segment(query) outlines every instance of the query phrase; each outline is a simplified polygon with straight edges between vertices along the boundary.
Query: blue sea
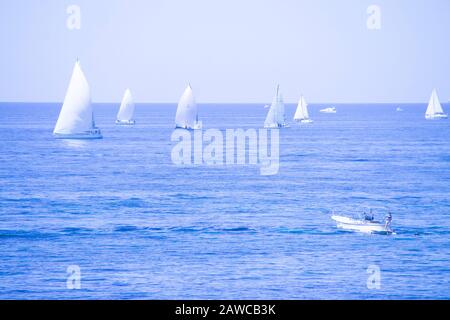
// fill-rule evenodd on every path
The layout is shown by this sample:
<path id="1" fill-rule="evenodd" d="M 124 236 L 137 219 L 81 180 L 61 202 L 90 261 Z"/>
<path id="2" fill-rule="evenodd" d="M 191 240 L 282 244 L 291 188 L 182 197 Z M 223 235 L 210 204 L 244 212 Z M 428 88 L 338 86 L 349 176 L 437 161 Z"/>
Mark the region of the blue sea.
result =
<path id="1" fill-rule="evenodd" d="M 315 123 L 280 130 L 280 167 L 277 175 L 261 176 L 259 167 L 251 165 L 205 166 L 176 167 L 171 160 L 173 124 L 176 104 L 138 104 L 136 108 L 136 126 L 126 127 L 114 125 L 118 104 L 95 104 L 96 121 L 105 139 L 92 141 L 57 140 L 52 137 L 52 130 L 59 114 L 60 104 L 16 104 L 2 103 L 0 110 L 0 299 L 433 299 L 450 299 L 450 120 L 428 121 L 424 120 L 425 104 L 402 104 L 403 112 L 396 112 L 397 104 L 335 104 L 338 114 L 321 114 L 318 109 L 331 105 L 310 105 L 310 114 Z M 203 104 L 199 109 L 204 128 L 261 128 L 267 111 L 261 104 Z M 372 235 L 338 230 L 330 212 L 356 216 L 367 208 L 373 208 L 376 218 L 382 219 L 387 210 L 392 211 L 394 235 Z M 80 268 L 80 289 L 67 289 L 68 267 L 74 265 Z M 378 289 L 367 285 L 373 266 L 379 268 Z M 293 117 L 295 105 L 287 105 L 287 116 Z"/>

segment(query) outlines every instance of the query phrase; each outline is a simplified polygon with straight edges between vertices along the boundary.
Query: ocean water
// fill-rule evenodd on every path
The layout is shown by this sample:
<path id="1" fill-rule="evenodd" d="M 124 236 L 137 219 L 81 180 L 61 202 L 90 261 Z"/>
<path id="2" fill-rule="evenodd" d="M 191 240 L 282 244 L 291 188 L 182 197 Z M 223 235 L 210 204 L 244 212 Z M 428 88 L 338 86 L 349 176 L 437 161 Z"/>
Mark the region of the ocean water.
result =
<path id="1" fill-rule="evenodd" d="M 175 166 L 171 160 L 173 121 L 176 105 L 136 105 L 137 126 L 121 127 L 113 125 L 118 105 L 108 104 L 95 105 L 96 121 L 105 139 L 93 141 L 67 141 L 53 139 L 52 130 L 59 112 L 60 104 L 2 104 L 0 108 L 0 298 L 5 299 L 386 299 L 450 299 L 450 120 L 428 122 L 424 118 L 425 104 L 401 105 L 405 112 L 395 112 L 396 105 L 336 105 L 338 114 L 322 114 L 318 112 L 322 105 L 310 105 L 310 113 L 315 122 L 307 126 L 294 125 L 280 131 L 280 169 L 276 176 L 261 176 L 257 166 Z M 260 105 L 200 105 L 200 116 L 205 128 L 260 128 L 267 110 Z M 388 209 L 393 213 L 393 226 L 397 235 L 388 236 L 340 231 L 330 217 L 330 210 L 351 216 L 370 206 L 381 219 Z M 81 270 L 81 289 L 67 289 L 67 267 L 76 264 Z M 368 287 L 368 268 L 379 268 L 379 289 Z M 295 105 L 287 105 L 287 116 L 293 116 Z"/>

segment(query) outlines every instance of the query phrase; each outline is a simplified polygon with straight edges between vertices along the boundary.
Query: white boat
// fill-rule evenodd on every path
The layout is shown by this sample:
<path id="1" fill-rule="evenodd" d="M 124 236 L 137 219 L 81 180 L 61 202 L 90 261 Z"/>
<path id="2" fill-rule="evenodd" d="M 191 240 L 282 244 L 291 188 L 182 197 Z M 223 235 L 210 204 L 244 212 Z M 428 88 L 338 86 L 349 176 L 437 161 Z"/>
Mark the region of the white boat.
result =
<path id="1" fill-rule="evenodd" d="M 193 130 L 202 129 L 202 123 L 198 119 L 198 111 L 197 107 L 191 86 L 189 84 L 180 99 L 178 105 L 175 120 L 175 127 L 183 129 Z"/>
<path id="2" fill-rule="evenodd" d="M 305 100 L 303 95 L 302 95 L 298 103 L 298 105 L 294 116 L 294 120 L 301 123 L 311 123 L 314 121 L 310 119 L 308 111 L 307 104 Z"/>
<path id="3" fill-rule="evenodd" d="M 265 128 L 279 128 L 288 127 L 285 118 L 285 108 L 282 96 L 280 90 L 279 85 L 277 85 L 276 94 L 273 100 L 265 120 L 264 125 Z"/>
<path id="4" fill-rule="evenodd" d="M 74 67 L 72 75 L 66 95 L 65 99 L 53 132 L 55 138 L 62 139 L 100 139 L 102 136 L 100 129 L 95 126 L 89 85 L 81 69 L 79 62 L 77 61 Z"/>
<path id="5" fill-rule="evenodd" d="M 404 110 L 400 107 L 397 107 L 396 110 L 397 112 L 401 112 Z"/>
<path id="6" fill-rule="evenodd" d="M 133 125 L 135 124 L 135 120 L 133 118 L 135 106 L 132 97 L 131 93 L 129 89 L 126 89 L 118 112 L 117 117 L 116 124 L 119 125 Z"/>
<path id="7" fill-rule="evenodd" d="M 337 227 L 343 229 L 353 231 L 357 231 L 365 233 L 393 234 L 393 231 L 390 226 L 390 222 L 383 223 L 378 221 L 359 220 L 343 216 L 336 215 L 332 215 L 331 218 L 337 222 Z"/>
<path id="8" fill-rule="evenodd" d="M 321 109 L 320 112 L 323 113 L 335 113 L 337 112 L 335 107 L 329 107 L 327 108 Z"/>
<path id="9" fill-rule="evenodd" d="M 437 94 L 436 89 L 434 89 L 430 98 L 430 100 L 425 114 L 425 118 L 428 120 L 440 119 L 444 119 L 448 118 L 448 115 L 443 112 L 442 106 L 440 102 Z"/>

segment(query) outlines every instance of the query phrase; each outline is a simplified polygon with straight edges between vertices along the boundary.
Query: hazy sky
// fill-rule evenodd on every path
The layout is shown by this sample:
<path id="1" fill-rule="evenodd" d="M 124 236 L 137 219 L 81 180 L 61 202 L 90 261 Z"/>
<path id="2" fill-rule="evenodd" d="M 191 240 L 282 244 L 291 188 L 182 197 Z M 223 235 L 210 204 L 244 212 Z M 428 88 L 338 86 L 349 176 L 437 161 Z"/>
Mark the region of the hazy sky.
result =
<path id="1" fill-rule="evenodd" d="M 310 102 L 426 102 L 435 86 L 442 101 L 450 100 L 450 0 L 186 0 L 0 0 L 0 101 L 63 101 L 75 60 L 78 56 L 90 85 L 94 102 L 110 102 L 120 100 L 125 89 L 129 86 L 137 102 L 177 102 L 186 85 L 190 81 L 199 102 L 270 102 L 274 94 L 275 86 L 279 82 L 286 101 L 294 103 L 302 92 Z M 367 26 L 367 8 L 375 3 L 381 10 L 381 30 L 369 30 Z M 81 10 L 81 29 L 67 29 L 68 5 L 78 5 Z"/>

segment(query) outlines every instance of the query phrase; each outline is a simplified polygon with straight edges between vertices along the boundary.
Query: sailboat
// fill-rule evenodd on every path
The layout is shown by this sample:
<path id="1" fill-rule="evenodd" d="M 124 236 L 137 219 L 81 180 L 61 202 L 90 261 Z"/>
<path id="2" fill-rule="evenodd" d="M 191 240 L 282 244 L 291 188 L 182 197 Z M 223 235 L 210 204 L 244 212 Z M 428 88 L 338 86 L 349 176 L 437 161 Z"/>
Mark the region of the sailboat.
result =
<path id="1" fill-rule="evenodd" d="M 176 114 L 175 120 L 175 124 L 176 128 L 180 128 L 184 129 L 193 130 L 201 129 L 202 125 L 198 118 L 198 111 L 197 107 L 191 86 L 190 87 L 190 83 L 185 90 L 179 101 Z"/>
<path id="2" fill-rule="evenodd" d="M 133 116 L 135 107 L 130 90 L 128 89 L 127 89 L 123 97 L 117 116 L 116 124 L 119 125 L 133 125 L 135 124 L 135 120 L 133 120 Z"/>
<path id="3" fill-rule="evenodd" d="M 62 139 L 100 139 L 102 136 L 100 129 L 95 126 L 93 111 L 91 100 L 89 85 L 81 69 L 79 61 L 77 61 L 75 65 L 63 105 L 53 132 L 55 138 Z"/>
<path id="4" fill-rule="evenodd" d="M 285 109 L 283 100 L 282 96 L 280 92 L 279 84 L 276 90 L 276 94 L 271 105 L 264 124 L 264 128 L 277 128 L 288 127 L 285 120 Z"/>
<path id="5" fill-rule="evenodd" d="M 303 94 L 300 99 L 294 116 L 294 120 L 301 123 L 311 123 L 314 121 L 309 118 L 309 116 L 307 106 L 307 104 L 305 100 Z"/>
<path id="6" fill-rule="evenodd" d="M 430 100 L 425 114 L 425 118 L 428 120 L 439 119 L 446 119 L 449 115 L 445 114 L 439 101 L 439 99 L 437 95 L 436 89 L 434 89 L 430 98 Z"/>

